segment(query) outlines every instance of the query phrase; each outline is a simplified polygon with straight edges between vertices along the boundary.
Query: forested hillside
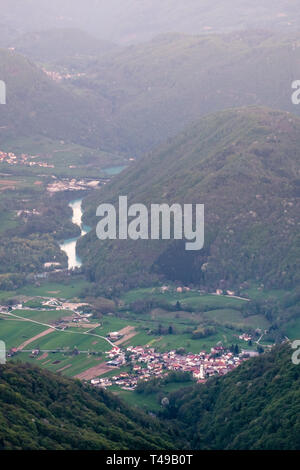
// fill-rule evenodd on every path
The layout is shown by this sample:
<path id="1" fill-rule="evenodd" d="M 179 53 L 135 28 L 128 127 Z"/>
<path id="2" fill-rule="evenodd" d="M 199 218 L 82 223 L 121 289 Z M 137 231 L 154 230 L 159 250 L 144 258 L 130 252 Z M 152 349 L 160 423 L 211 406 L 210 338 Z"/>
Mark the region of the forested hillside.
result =
<path id="1" fill-rule="evenodd" d="M 292 353 L 290 346 L 283 345 L 268 353 L 245 363 L 233 372 L 222 378 L 212 378 L 204 385 L 198 385 L 188 391 L 184 390 L 177 392 L 170 399 L 170 404 L 165 414 L 166 417 L 178 420 L 180 427 L 185 429 L 192 449 L 256 449 L 275 450 L 299 449 L 300 443 L 300 366 L 293 364 L 291 359 Z"/>
<path id="2" fill-rule="evenodd" d="M 16 51 L 44 64 L 52 63 L 65 65 L 66 61 L 73 67 L 80 65 L 80 59 L 85 58 L 91 60 L 98 58 L 118 48 L 116 45 L 107 41 L 102 41 L 78 29 L 64 28 L 60 29 L 53 29 L 45 31 L 38 31 L 25 34 L 16 39 L 11 39 L 11 44 L 15 47 Z"/>
<path id="3" fill-rule="evenodd" d="M 300 368 L 291 361 L 292 350 L 289 345 L 281 345 L 270 352 L 246 362 L 234 371 L 223 377 L 212 377 L 206 383 L 179 390 L 169 396 L 169 404 L 162 410 L 158 419 L 147 416 L 136 408 L 130 408 L 110 393 L 87 386 L 77 381 L 67 379 L 28 365 L 13 363 L 0 367 L 0 449 L 58 449 L 108 450 L 175 449 L 299 449 L 300 413 Z"/>
<path id="4" fill-rule="evenodd" d="M 100 191 L 92 194 L 86 201 L 88 221 L 94 227 L 99 220 L 95 215 L 97 206 L 102 202 L 113 202 L 117 205 L 119 195 L 128 195 L 129 203 L 147 203 L 149 210 L 152 203 L 196 203 L 205 205 L 205 244 L 201 251 L 186 252 L 184 241 L 133 240 L 98 241 L 94 230 L 79 243 L 86 271 L 90 279 L 102 285 L 113 285 L 124 288 L 144 284 L 159 277 L 214 288 L 221 284 L 230 288 L 248 280 L 274 287 L 288 288 L 295 287 L 299 282 L 299 233 L 297 222 L 299 215 L 299 148 L 300 120 L 291 114 L 262 108 L 251 107 L 227 111 L 206 117 L 155 152 L 151 153 Z"/>
<path id="5" fill-rule="evenodd" d="M 103 98 L 94 99 L 88 94 L 75 93 L 50 79 L 47 75 L 30 60 L 12 51 L 5 49 L 0 49 L 0 78 L 5 81 L 7 90 L 7 104 L 1 108 L 0 117 L 0 142 L 11 141 L 17 138 L 28 137 L 32 139 L 42 136 L 64 141 L 77 143 L 90 147 L 105 149 L 120 146 L 114 142 L 119 141 L 118 134 L 113 132 L 113 125 L 106 126 L 104 116 L 106 109 L 110 107 Z"/>
<path id="6" fill-rule="evenodd" d="M 139 411 L 130 409 L 111 394 L 88 387 L 77 381 L 73 381 L 31 366 L 11 363 L 0 367 L 0 449 L 46 450 L 80 449 L 87 450 L 163 449 L 176 447 L 173 439 L 167 433 L 164 425 Z"/>
<path id="7" fill-rule="evenodd" d="M 82 93 L 91 93 L 97 100 L 105 98 L 111 105 L 110 122 L 117 127 L 122 150 L 130 154 L 140 156 L 146 151 L 151 150 L 175 135 L 203 115 L 229 108 L 252 105 L 262 105 L 298 113 L 300 108 L 292 104 L 291 97 L 293 91 L 290 84 L 300 76 L 300 37 L 298 33 L 281 35 L 270 32 L 256 30 L 220 35 L 208 35 L 190 36 L 176 33 L 159 36 L 149 42 L 129 47 L 113 50 L 98 60 L 84 61 L 79 71 L 85 74 L 71 83 Z"/>

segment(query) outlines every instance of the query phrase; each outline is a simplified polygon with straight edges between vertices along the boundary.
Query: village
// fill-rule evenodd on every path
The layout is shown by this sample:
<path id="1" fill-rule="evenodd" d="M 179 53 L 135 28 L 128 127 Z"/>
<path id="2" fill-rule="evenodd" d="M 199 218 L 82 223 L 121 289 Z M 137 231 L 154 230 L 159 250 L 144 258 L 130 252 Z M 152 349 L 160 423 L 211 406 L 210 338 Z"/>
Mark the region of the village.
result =
<path id="1" fill-rule="evenodd" d="M 54 166 L 55 165 L 44 162 L 36 161 L 32 161 L 37 158 L 39 157 L 22 153 L 23 154 L 17 155 L 12 152 L 5 152 L 0 150 L 0 163 L 6 163 L 10 165 L 24 165 L 32 167 L 32 166 L 36 166 L 44 168 L 54 168 Z"/>
<path id="2" fill-rule="evenodd" d="M 47 189 L 48 192 L 53 193 L 65 191 L 80 191 L 90 189 L 94 189 L 98 187 L 101 180 L 93 180 L 86 178 L 79 179 L 73 178 L 70 179 L 68 178 L 57 179 L 55 176 L 52 176 L 55 181 L 48 184 Z"/>
<path id="3" fill-rule="evenodd" d="M 121 372 L 111 377 L 97 378 L 91 379 L 90 383 L 94 386 L 107 388 L 115 385 L 120 387 L 125 390 L 135 390 L 139 381 L 148 381 L 154 378 L 164 378 L 171 371 L 189 372 L 197 383 L 205 383 L 210 376 L 219 375 L 224 375 L 236 368 L 244 361 L 259 354 L 255 351 L 246 351 L 242 350 L 238 355 L 220 345 L 211 348 L 210 353 L 202 351 L 197 354 L 182 354 L 173 350 L 168 352 L 158 352 L 153 348 L 138 346 L 134 347 L 130 346 L 123 350 L 115 345 L 111 351 L 106 353 L 108 357 L 107 366 L 119 368 L 129 363 L 130 372 Z"/>

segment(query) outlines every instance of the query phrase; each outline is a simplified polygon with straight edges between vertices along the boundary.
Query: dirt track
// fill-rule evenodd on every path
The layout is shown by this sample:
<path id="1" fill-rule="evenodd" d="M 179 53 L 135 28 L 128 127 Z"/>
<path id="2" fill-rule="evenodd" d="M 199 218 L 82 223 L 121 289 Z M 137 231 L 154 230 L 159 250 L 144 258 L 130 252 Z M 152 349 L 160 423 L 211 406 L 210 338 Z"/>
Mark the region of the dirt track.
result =
<path id="1" fill-rule="evenodd" d="M 115 343 L 117 346 L 127 341 L 136 335 L 138 333 L 135 331 L 135 327 L 129 326 L 126 327 L 119 331 L 120 334 L 124 335 L 121 339 L 115 342 Z"/>
<path id="2" fill-rule="evenodd" d="M 17 346 L 17 351 L 21 351 L 23 349 L 28 345 L 36 340 L 49 334 L 53 332 L 55 330 L 52 328 L 50 328 L 24 342 L 18 347 Z"/>
<path id="3" fill-rule="evenodd" d="M 113 369 L 113 368 L 108 366 L 104 363 L 102 363 L 98 365 L 88 369 L 81 373 L 75 376 L 75 378 L 77 378 L 81 380 L 90 380 L 106 373 Z"/>

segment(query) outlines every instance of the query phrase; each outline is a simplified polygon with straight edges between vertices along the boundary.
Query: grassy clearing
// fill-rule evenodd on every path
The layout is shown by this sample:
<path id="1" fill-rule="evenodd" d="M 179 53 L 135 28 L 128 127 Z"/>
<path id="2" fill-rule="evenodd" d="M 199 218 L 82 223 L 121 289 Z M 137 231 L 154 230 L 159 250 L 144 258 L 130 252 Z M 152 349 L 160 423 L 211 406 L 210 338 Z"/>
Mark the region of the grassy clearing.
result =
<path id="1" fill-rule="evenodd" d="M 94 366 L 100 363 L 104 359 L 100 357 L 90 356 L 86 354 L 81 354 L 77 356 L 62 354 L 64 353 L 49 353 L 47 357 L 41 360 L 41 354 L 36 358 L 30 358 L 29 353 L 24 352 L 22 353 L 18 353 L 17 358 L 25 362 L 31 363 L 39 367 L 45 368 L 53 372 L 57 372 L 61 374 L 69 377 L 73 377 L 89 368 Z"/>
<path id="2" fill-rule="evenodd" d="M 16 217 L 16 213 L 13 211 L 5 211 L 0 213 L 0 234 L 4 233 L 6 230 L 10 230 L 13 229 L 18 226 L 18 221 Z"/>
<path id="3" fill-rule="evenodd" d="M 110 390 L 114 391 L 118 396 L 126 401 L 129 405 L 141 408 L 145 411 L 157 412 L 163 409 L 159 399 L 159 395 L 166 397 L 171 393 L 182 388 L 192 385 L 193 381 L 188 381 L 186 382 L 171 382 L 167 384 L 162 385 L 158 393 L 148 394 L 140 394 L 135 391 L 129 391 L 123 390 L 117 387 L 111 387 Z"/>
<path id="4" fill-rule="evenodd" d="M 244 300 L 234 298 L 226 296 L 218 296 L 210 294 L 202 294 L 194 291 L 182 293 L 170 292 L 161 293 L 157 288 L 145 288 L 141 289 L 135 289 L 128 292 L 121 298 L 125 305 L 126 305 L 137 300 L 150 297 L 159 301 L 168 303 L 170 305 L 175 305 L 177 301 L 183 306 L 191 307 L 202 310 L 208 308 L 213 309 L 235 307 L 237 309 L 244 304 Z"/>
<path id="5" fill-rule="evenodd" d="M 17 320 L 0 319 L 0 339 L 6 343 L 6 348 L 9 349 L 13 347 L 17 347 L 21 345 L 25 341 L 35 336 L 48 328 L 34 323 Z M 30 346 L 31 349 L 31 343 Z"/>
<path id="6" fill-rule="evenodd" d="M 217 310 L 212 310 L 204 313 L 205 318 L 213 320 L 217 322 L 222 325 L 231 324 L 238 328 L 244 329 L 251 328 L 257 328 L 264 329 L 268 327 L 269 323 L 267 319 L 262 315 L 256 315 L 245 317 L 239 311 L 230 309 L 221 309 Z"/>
<path id="7" fill-rule="evenodd" d="M 68 284 L 64 284 L 51 282 L 47 282 L 42 284 L 38 287 L 32 286 L 27 286 L 23 287 L 17 291 L 18 294 L 22 294 L 28 296 L 35 296 L 52 297 L 68 299 L 72 299 L 81 295 L 84 291 L 90 284 L 86 281 L 82 280 L 73 280 Z"/>
<path id="8" fill-rule="evenodd" d="M 271 289 L 267 290 L 260 287 L 256 287 L 255 286 L 243 291 L 243 295 L 246 295 L 253 300 L 265 300 L 273 298 L 273 299 L 282 300 L 288 294 L 288 290 L 276 289 Z"/>
<path id="9" fill-rule="evenodd" d="M 71 350 L 75 348 L 75 347 L 82 351 L 98 351 L 102 352 L 110 350 L 110 346 L 107 341 L 103 339 L 85 334 L 82 332 L 74 332 L 67 330 L 63 331 L 56 331 L 47 336 L 40 338 L 34 342 L 31 346 L 33 348 L 38 348 L 46 350 L 51 350 L 58 349 L 67 348 Z"/>
<path id="10" fill-rule="evenodd" d="M 283 330 L 287 337 L 292 340 L 300 339 L 300 317 L 289 322 L 284 326 Z"/>
<path id="11" fill-rule="evenodd" d="M 116 154 L 97 150 L 87 147 L 71 143 L 66 143 L 48 138 L 44 137 L 30 138 L 23 138 L 15 139 L 11 142 L 2 143 L 2 150 L 9 152 L 13 152 L 17 155 L 24 153 L 37 156 L 36 161 L 45 162 L 54 165 L 54 168 L 43 168 L 43 173 L 47 175 L 53 175 L 71 177 L 104 177 L 108 175 L 104 170 L 107 167 L 118 166 L 124 163 L 124 158 Z M 31 173 L 41 174 L 41 168 L 34 166 L 30 168 Z"/>
<path id="12" fill-rule="evenodd" d="M 36 310 L 14 310 L 12 313 L 19 316 L 43 323 L 49 324 L 53 324 L 58 320 L 63 317 L 69 316 L 72 315 L 72 312 L 65 310 L 46 310 L 42 311 Z"/>

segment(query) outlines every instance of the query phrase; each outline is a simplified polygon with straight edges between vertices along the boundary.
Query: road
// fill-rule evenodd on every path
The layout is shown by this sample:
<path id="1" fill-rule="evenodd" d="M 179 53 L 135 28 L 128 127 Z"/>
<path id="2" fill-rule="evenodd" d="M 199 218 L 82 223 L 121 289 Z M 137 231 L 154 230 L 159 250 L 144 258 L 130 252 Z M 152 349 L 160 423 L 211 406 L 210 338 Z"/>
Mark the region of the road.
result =
<path id="1" fill-rule="evenodd" d="M 84 332 L 78 332 L 66 330 L 61 330 L 52 325 L 44 323 L 24 317 L 15 314 L 9 313 L 5 313 L 1 312 L 3 315 L 11 317 L 16 318 L 19 320 L 28 321 L 45 327 L 50 328 L 61 333 L 83 335 L 85 335 L 97 337 L 102 339 L 109 343 L 112 347 L 115 347 L 115 344 L 111 342 L 108 338 L 94 333 Z"/>

